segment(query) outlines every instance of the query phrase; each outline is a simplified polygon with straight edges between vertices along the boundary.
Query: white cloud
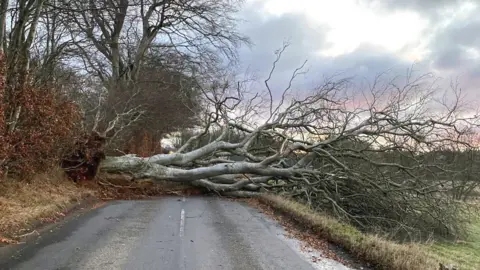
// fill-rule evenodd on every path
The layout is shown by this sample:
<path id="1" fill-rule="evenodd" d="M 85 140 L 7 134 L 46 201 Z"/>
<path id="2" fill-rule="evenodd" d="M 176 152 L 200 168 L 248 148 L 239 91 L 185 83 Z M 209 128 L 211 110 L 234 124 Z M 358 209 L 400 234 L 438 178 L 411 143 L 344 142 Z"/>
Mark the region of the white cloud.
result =
<path id="1" fill-rule="evenodd" d="M 388 15 L 384 12 L 378 12 L 367 6 L 358 4 L 355 0 L 321 1 L 309 0 L 299 0 L 295 1 L 287 0 L 250 0 L 250 4 L 262 4 L 266 16 L 279 16 L 291 13 L 302 14 L 307 18 L 310 24 L 318 26 L 327 26 L 326 40 L 330 43 L 330 47 L 326 49 L 319 48 L 318 54 L 325 56 L 336 56 L 349 53 L 353 51 L 363 43 L 367 43 L 385 48 L 388 51 L 399 51 L 404 47 L 413 43 L 417 43 L 428 24 L 427 20 L 420 17 L 420 15 L 412 11 L 397 11 Z M 415 57 L 420 56 L 417 50 Z"/>
<path id="2" fill-rule="evenodd" d="M 291 45 L 283 55 L 272 80 L 277 96 L 295 68 L 307 59 L 308 73 L 295 81 L 295 89 L 309 89 L 320 81 L 323 75 L 341 74 L 371 81 L 378 73 L 393 69 L 395 74 L 401 77 L 412 64 L 418 73 L 431 72 L 443 79 L 439 84 L 442 89 L 449 88 L 450 80 L 458 80 L 465 94 L 478 103 L 478 91 L 477 87 L 480 83 L 480 41 L 477 37 L 480 30 L 480 20 L 476 15 L 480 10 L 479 0 L 338 0 L 334 1 L 318 0 L 248 0 L 241 17 L 249 22 L 241 25 L 242 31 L 253 39 L 255 44 L 251 50 L 243 49 L 240 54 L 242 65 L 257 74 L 259 79 L 265 79 L 274 58 L 273 51 L 281 47 L 283 40 L 291 40 Z"/>

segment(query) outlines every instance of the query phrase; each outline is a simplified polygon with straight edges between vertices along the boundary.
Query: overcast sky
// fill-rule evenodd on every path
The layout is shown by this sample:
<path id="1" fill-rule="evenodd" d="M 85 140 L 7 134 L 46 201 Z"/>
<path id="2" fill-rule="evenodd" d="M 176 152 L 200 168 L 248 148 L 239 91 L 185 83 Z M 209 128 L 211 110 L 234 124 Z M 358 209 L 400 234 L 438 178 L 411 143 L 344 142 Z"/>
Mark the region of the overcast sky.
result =
<path id="1" fill-rule="evenodd" d="M 445 83 L 456 76 L 467 93 L 475 95 L 478 91 L 477 86 L 480 82 L 480 0 L 468 1 L 442 0 L 255 0 L 247 0 L 240 16 L 246 22 L 240 23 L 240 30 L 251 38 L 254 44 L 251 49 L 243 48 L 240 53 L 242 66 L 264 77 L 274 58 L 273 51 L 282 46 L 283 40 L 292 43 L 286 52 L 278 69 L 276 78 L 280 81 L 304 61 L 308 60 L 308 76 L 300 79 L 302 84 L 312 83 L 322 76 L 342 71 L 354 75 L 370 78 L 380 72 L 391 69 L 403 72 L 415 62 L 417 70 L 428 70 L 444 78 Z"/>

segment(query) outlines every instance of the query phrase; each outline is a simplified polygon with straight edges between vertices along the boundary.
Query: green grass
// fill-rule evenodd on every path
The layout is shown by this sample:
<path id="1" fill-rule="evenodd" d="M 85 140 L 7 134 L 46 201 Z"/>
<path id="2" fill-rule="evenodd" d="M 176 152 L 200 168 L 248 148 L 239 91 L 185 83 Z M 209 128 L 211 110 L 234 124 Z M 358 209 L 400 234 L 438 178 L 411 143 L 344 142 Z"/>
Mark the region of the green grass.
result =
<path id="1" fill-rule="evenodd" d="M 456 265 L 462 270 L 476 270 L 480 269 L 480 218 L 477 218 L 469 227 L 469 235 L 466 241 L 459 241 L 455 243 L 449 242 L 437 242 L 431 245 L 427 246 L 427 249 L 434 259 Z"/>

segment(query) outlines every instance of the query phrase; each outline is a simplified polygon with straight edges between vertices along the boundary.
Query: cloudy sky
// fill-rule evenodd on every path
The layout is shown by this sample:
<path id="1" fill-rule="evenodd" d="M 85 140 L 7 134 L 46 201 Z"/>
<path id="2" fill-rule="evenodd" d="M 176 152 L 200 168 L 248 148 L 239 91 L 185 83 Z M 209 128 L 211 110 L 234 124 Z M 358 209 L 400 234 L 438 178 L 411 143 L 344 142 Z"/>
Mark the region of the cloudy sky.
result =
<path id="1" fill-rule="evenodd" d="M 428 70 L 443 78 L 445 85 L 453 78 L 457 79 L 466 93 L 476 97 L 480 92 L 477 88 L 480 82 L 480 0 L 334 0 L 247 0 L 240 16 L 245 21 L 240 26 L 240 30 L 250 37 L 255 45 L 251 49 L 243 48 L 240 54 L 243 67 L 261 76 L 269 69 L 274 58 L 273 52 L 282 46 L 283 41 L 289 41 L 290 45 L 277 71 L 277 77 L 280 81 L 304 61 L 308 60 L 308 75 L 302 78 L 303 83 L 313 83 L 323 75 L 329 75 L 338 72 L 369 78 L 388 69 L 404 72 L 415 63 L 416 70 Z"/>

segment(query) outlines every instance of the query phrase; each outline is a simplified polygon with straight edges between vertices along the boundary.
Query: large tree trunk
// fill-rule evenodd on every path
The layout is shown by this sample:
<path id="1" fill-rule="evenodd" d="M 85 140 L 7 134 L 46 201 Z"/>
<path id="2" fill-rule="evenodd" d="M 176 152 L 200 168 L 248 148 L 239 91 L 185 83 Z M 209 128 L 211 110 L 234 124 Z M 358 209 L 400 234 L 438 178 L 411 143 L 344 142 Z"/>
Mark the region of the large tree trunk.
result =
<path id="1" fill-rule="evenodd" d="M 429 109 L 438 107 L 434 98 L 436 89 L 426 87 L 424 92 L 419 90 L 425 77 L 417 79 L 408 77 L 405 87 L 399 89 L 395 80 L 383 84 L 377 81 L 372 85 L 386 87 L 381 89 L 371 89 L 371 95 L 364 103 L 366 107 L 353 107 L 351 102 L 341 93 L 350 86 L 348 80 L 328 81 L 303 99 L 293 99 L 288 102 L 286 98 L 290 88 L 285 89 L 281 100 L 275 105 L 273 99 L 266 105 L 264 99 L 257 100 L 258 94 L 249 99 L 237 89 L 230 91 L 228 82 L 211 93 L 205 93 L 207 100 L 212 103 L 205 120 L 203 129 L 184 142 L 176 153 L 140 157 L 133 155 L 106 158 L 99 167 L 101 171 L 107 173 L 127 173 L 134 179 L 151 179 L 155 181 L 170 181 L 186 183 L 227 195 L 245 197 L 271 192 L 292 196 L 314 207 L 338 216 L 366 229 L 383 229 L 387 232 L 396 231 L 396 236 L 417 237 L 427 236 L 432 232 L 446 235 L 457 234 L 461 229 L 458 221 L 459 209 L 455 201 L 445 193 L 448 182 L 458 175 L 449 161 L 441 158 L 447 150 L 456 155 L 462 155 L 464 149 L 473 149 L 465 138 L 472 127 L 476 127 L 478 119 L 474 117 L 461 118 L 453 112 L 461 106 L 456 101 L 452 107 L 444 103 L 444 111 Z M 267 96 L 273 97 L 267 80 Z M 260 109 L 265 109 L 262 116 L 258 118 Z"/>

